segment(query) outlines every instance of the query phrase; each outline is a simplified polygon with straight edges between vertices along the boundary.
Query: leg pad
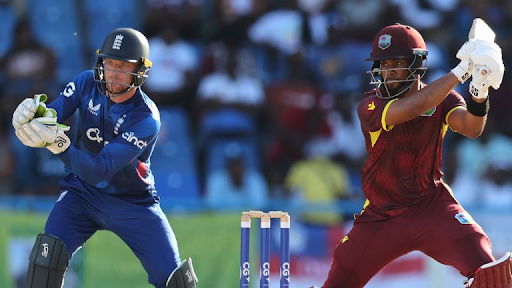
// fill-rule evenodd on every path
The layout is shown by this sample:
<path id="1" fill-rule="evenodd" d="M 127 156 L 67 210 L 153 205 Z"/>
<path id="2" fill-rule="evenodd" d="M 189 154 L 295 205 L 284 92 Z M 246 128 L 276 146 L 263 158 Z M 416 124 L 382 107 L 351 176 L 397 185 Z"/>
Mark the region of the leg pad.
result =
<path id="1" fill-rule="evenodd" d="M 37 237 L 29 259 L 28 278 L 27 280 L 29 288 L 61 288 L 64 281 L 64 275 L 67 269 L 69 261 L 69 254 L 62 240 L 52 235 L 46 234 L 39 234 Z"/>
<path id="2" fill-rule="evenodd" d="M 172 273 L 167 281 L 166 288 L 195 288 L 198 281 L 197 277 L 194 271 L 191 258 L 188 258 L 179 265 Z"/>

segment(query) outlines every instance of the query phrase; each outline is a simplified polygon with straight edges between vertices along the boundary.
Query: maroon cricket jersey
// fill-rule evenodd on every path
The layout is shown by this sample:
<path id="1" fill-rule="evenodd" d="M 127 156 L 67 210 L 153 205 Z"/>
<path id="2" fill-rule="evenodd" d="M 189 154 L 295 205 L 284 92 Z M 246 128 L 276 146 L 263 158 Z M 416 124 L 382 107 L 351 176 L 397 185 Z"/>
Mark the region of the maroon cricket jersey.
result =
<path id="1" fill-rule="evenodd" d="M 402 213 L 404 209 L 417 203 L 426 195 L 434 191 L 438 186 L 443 175 L 441 171 L 442 149 L 442 142 L 448 128 L 447 117 L 454 109 L 467 106 L 461 95 L 452 90 L 441 104 L 420 116 L 400 124 L 388 126 L 385 122 L 385 118 L 389 105 L 398 99 L 387 99 L 377 98 L 375 89 L 365 93 L 358 107 L 358 113 L 365 140 L 368 157 L 362 169 L 362 188 L 369 202 L 369 206 L 365 205 L 378 214 L 393 216 Z"/>

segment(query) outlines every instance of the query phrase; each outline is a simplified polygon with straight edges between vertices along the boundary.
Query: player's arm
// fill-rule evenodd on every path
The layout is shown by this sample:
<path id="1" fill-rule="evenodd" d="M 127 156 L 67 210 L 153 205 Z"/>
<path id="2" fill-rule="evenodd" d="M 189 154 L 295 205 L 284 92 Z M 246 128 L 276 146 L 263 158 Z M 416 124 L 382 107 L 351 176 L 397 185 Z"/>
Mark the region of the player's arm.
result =
<path id="1" fill-rule="evenodd" d="M 464 107 L 460 107 L 457 109 L 453 110 L 448 117 L 447 121 L 450 127 L 455 131 L 467 137 L 472 138 L 476 138 L 481 135 L 484 129 L 486 122 L 487 118 L 487 114 L 482 116 L 476 116 L 471 113 Z M 482 103 L 485 105 L 486 100 L 471 99 L 477 103 Z"/>
<path id="2" fill-rule="evenodd" d="M 449 73 L 438 79 L 426 87 L 407 97 L 401 98 L 391 103 L 388 109 L 385 120 L 388 126 L 398 124 L 410 120 L 439 105 L 446 97 L 452 89 L 456 87 L 459 83 L 463 83 L 473 75 L 473 78 L 470 84 L 470 92 L 475 98 L 483 99 L 487 97 L 489 86 L 497 90 L 500 86 L 504 70 L 500 47 L 494 43 L 476 39 L 471 39 L 464 44 L 459 50 L 456 57 L 462 61 Z M 482 67 L 486 67 L 487 74 L 482 75 Z"/>
<path id="3" fill-rule="evenodd" d="M 385 118 L 386 124 L 389 126 L 402 123 L 417 117 L 431 109 L 437 106 L 443 101 L 450 91 L 460 83 L 457 77 L 452 73 L 448 73 L 424 88 L 407 97 L 398 99 L 389 105 Z"/>
<path id="4" fill-rule="evenodd" d="M 472 69 L 472 64 L 470 60 L 470 53 L 474 50 L 476 46 L 474 41 L 468 41 L 460 48 L 456 56 L 461 62 L 447 74 L 436 80 L 427 86 L 406 97 L 398 99 L 389 105 L 385 120 L 388 126 L 402 123 L 417 117 L 433 108 L 438 106 L 446 97 L 452 89 L 456 87 L 460 83 L 464 83 L 471 75 Z"/>
<path id="5" fill-rule="evenodd" d="M 124 133 L 121 134 L 103 148 L 101 152 L 97 155 L 93 155 L 80 150 L 74 146 L 70 146 L 65 152 L 60 154 L 61 159 L 69 170 L 91 185 L 95 185 L 103 181 L 108 181 L 119 171 L 134 161 L 147 149 L 151 149 L 151 145 L 156 141 L 159 129 L 158 125 L 153 118 L 149 117 L 134 124 L 123 128 Z"/>

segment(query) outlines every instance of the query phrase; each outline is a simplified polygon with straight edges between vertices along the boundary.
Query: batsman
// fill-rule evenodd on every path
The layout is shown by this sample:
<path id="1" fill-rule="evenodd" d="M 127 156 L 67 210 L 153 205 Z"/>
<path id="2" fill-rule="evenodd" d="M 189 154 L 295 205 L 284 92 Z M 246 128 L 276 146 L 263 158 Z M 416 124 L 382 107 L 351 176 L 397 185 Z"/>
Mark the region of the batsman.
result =
<path id="1" fill-rule="evenodd" d="M 428 85 L 421 81 L 427 69 L 426 63 L 428 51 L 422 35 L 415 29 L 409 26 L 396 24 L 385 27 L 376 35 L 368 61 L 374 62 L 370 73 L 375 89 L 365 93 L 358 107 L 358 114 L 366 141 L 367 159 L 361 171 L 362 179 L 362 188 L 367 198 L 362 211 L 356 215 L 353 227 L 335 248 L 331 267 L 323 288 L 362 288 L 376 273 L 393 260 L 412 251 L 420 251 L 439 262 L 454 267 L 467 279 L 464 283 L 464 287 L 479 288 L 512 287 L 512 258 L 509 251 L 497 261 L 492 253 L 491 242 L 481 227 L 457 201 L 449 186 L 443 182 L 441 169 L 443 140 L 449 129 L 470 138 L 478 138 L 484 129 L 489 109 L 489 88 L 498 89 L 502 81 L 504 70 L 501 48 L 494 42 L 494 33 L 481 19 L 475 19 L 468 38 L 456 56 L 461 62 L 448 73 Z M 470 95 L 466 100 L 452 89 L 470 79 L 469 88 Z"/>
<path id="2" fill-rule="evenodd" d="M 62 288 L 66 271 L 73 254 L 98 230 L 109 230 L 121 238 L 139 259 L 148 275 L 148 282 L 159 288 L 195 288 L 197 281 L 190 258 L 181 261 L 175 235 L 160 205 L 153 175 L 150 168 L 150 158 L 158 137 L 161 123 L 158 109 L 154 103 L 141 89 L 152 65 L 149 59 L 149 45 L 146 37 L 138 31 L 130 28 L 117 28 L 107 35 L 101 48 L 96 51 L 96 62 L 92 70 L 83 71 L 70 82 L 55 100 L 45 106 L 46 95 L 42 94 L 22 101 L 14 112 L 12 122 L 17 137 L 26 146 L 48 150 L 60 157 L 69 173 L 60 183 L 61 193 L 47 220 L 44 232 L 38 235 L 29 259 L 28 288 Z M 78 113 L 79 123 L 74 123 L 78 139 L 72 142 L 66 132 L 71 128 L 61 124 L 74 114 Z"/>

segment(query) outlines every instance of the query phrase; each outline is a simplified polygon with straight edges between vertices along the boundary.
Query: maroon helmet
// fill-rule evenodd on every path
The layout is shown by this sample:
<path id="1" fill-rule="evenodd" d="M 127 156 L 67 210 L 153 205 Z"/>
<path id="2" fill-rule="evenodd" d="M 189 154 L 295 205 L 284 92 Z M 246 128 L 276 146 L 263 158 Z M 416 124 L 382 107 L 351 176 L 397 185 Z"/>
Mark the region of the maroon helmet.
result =
<path id="1" fill-rule="evenodd" d="M 421 79 L 426 71 L 426 57 L 428 53 L 424 39 L 417 30 L 409 26 L 397 23 L 386 27 L 378 32 L 373 42 L 372 50 L 369 57 L 365 61 L 374 61 L 371 72 L 372 80 L 370 84 L 377 84 L 377 96 L 384 98 L 392 98 L 400 95 L 409 89 L 417 79 L 414 74 L 419 75 Z M 389 60 L 391 59 L 411 59 L 411 64 L 406 68 L 401 68 L 408 70 L 410 74 L 405 80 L 395 81 L 403 83 L 399 88 L 394 91 L 389 90 L 381 77 L 380 60 Z"/>

